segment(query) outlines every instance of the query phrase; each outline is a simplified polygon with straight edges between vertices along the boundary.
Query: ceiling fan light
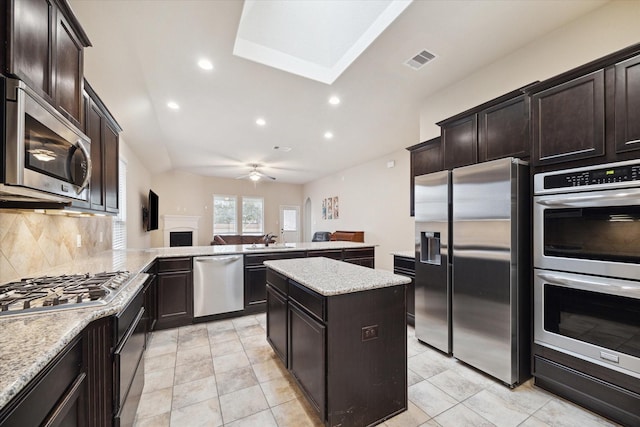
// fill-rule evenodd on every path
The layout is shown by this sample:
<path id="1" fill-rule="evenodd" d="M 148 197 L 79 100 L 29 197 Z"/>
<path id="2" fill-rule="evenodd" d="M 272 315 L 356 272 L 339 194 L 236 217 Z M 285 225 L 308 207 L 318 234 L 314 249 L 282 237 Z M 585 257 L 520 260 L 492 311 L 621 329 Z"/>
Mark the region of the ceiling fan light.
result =
<path id="1" fill-rule="evenodd" d="M 260 180 L 260 176 L 257 172 L 253 171 L 249 174 L 249 179 L 255 182 Z"/>

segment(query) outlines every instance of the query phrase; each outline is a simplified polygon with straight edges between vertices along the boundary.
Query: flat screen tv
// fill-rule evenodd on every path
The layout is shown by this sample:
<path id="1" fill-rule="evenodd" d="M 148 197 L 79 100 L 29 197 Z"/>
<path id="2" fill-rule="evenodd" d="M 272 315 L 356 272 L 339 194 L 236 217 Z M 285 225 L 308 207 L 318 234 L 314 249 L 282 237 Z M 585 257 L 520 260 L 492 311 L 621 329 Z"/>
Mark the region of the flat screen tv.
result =
<path id="1" fill-rule="evenodd" d="M 151 190 L 149 190 L 148 202 L 146 212 L 143 211 L 143 222 L 146 215 L 146 230 L 149 231 L 158 229 L 159 223 L 158 219 L 159 217 L 159 200 L 158 195 Z"/>

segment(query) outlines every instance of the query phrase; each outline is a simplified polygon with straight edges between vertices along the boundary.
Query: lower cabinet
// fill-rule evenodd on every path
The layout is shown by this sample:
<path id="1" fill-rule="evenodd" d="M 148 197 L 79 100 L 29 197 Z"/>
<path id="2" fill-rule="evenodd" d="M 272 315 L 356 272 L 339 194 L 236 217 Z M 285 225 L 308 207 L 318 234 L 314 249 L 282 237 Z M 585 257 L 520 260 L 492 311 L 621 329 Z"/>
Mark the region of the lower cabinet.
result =
<path id="1" fill-rule="evenodd" d="M 50 426 L 85 426 L 90 425 L 87 421 L 85 407 L 87 377 L 83 364 L 82 338 L 78 336 L 59 353 L 19 394 L 0 411 L 0 426 L 5 427 L 14 426 L 18 427 L 43 425 Z"/>
<path id="2" fill-rule="evenodd" d="M 368 248 L 343 249 L 343 261 L 362 266 L 370 268 L 375 268 L 375 249 L 372 247 Z"/>
<path id="3" fill-rule="evenodd" d="M 288 357 L 287 344 L 287 302 L 286 295 L 281 294 L 278 290 L 267 284 L 267 311 L 271 314 L 267 321 L 267 340 L 271 345 L 277 355 L 286 366 Z"/>
<path id="4" fill-rule="evenodd" d="M 294 303 L 290 303 L 288 309 L 289 333 L 289 349 L 288 366 L 291 373 L 305 393 L 310 403 L 319 414 L 323 421 L 326 417 L 326 365 L 325 361 L 326 341 L 326 326 L 316 320 L 300 308 Z"/>
<path id="5" fill-rule="evenodd" d="M 407 323 L 411 325 L 415 325 L 415 259 L 398 255 L 394 255 L 394 273 L 411 278 L 411 282 L 407 286 Z"/>
<path id="6" fill-rule="evenodd" d="M 266 280 L 266 268 L 263 266 L 246 266 L 244 271 L 245 291 L 245 309 L 258 305 L 263 306 L 267 298 L 266 287 L 265 288 Z"/>
<path id="7" fill-rule="evenodd" d="M 192 261 L 191 257 L 182 257 L 180 258 L 165 258 L 157 260 L 157 274 L 156 278 L 157 294 L 157 315 L 156 329 L 160 329 L 176 327 L 191 324 L 193 320 L 193 284 Z"/>
<path id="8" fill-rule="evenodd" d="M 154 330 L 155 330 L 157 321 L 157 278 L 155 274 L 149 271 L 147 273 L 151 275 L 144 287 L 144 299 L 145 315 L 143 320 L 144 322 L 147 335 Z"/>

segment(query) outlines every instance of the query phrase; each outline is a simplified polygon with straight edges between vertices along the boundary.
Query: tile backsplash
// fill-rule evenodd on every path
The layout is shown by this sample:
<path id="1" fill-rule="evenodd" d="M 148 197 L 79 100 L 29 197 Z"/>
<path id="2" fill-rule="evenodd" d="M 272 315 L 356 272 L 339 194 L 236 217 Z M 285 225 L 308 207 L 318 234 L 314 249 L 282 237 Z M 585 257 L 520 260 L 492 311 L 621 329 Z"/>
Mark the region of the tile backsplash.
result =
<path id="1" fill-rule="evenodd" d="M 43 214 L 30 211 L 4 210 L 0 212 L 0 284 L 30 276 L 45 274 L 48 268 L 90 257 L 95 254 L 112 248 L 112 218 L 108 216 L 75 216 Z M 77 246 L 79 234 L 81 246 Z"/>

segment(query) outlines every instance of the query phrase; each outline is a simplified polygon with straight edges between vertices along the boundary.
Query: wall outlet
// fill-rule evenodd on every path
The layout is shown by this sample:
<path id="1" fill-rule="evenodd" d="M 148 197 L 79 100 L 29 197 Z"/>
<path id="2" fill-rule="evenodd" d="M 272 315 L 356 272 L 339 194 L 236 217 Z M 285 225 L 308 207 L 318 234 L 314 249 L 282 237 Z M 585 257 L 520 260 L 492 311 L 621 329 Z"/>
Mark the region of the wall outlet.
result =
<path id="1" fill-rule="evenodd" d="M 366 341 L 379 338 L 378 337 L 378 325 L 373 325 L 369 326 L 366 326 L 362 328 L 361 336 L 363 342 Z"/>
<path id="2" fill-rule="evenodd" d="M 81 235 L 77 233 L 76 240 L 77 247 L 81 247 L 82 245 Z"/>

